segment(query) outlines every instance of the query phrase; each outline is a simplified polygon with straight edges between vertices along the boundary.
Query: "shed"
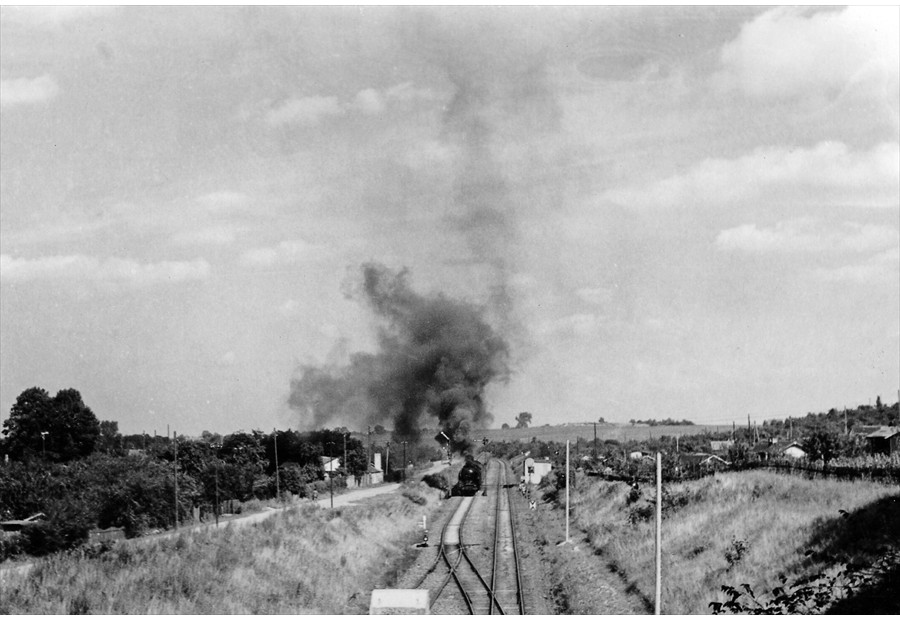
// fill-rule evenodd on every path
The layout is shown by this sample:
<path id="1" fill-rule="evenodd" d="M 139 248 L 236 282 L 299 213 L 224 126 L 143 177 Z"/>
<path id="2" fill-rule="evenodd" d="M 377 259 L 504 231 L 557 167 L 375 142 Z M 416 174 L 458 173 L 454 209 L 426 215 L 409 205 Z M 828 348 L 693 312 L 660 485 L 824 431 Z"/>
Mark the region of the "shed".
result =
<path id="1" fill-rule="evenodd" d="M 799 442 L 792 442 L 780 450 L 780 454 L 783 456 L 796 459 L 807 458 L 807 452 Z"/>
<path id="2" fill-rule="evenodd" d="M 888 426 L 882 426 L 865 436 L 871 453 L 879 453 L 891 455 L 900 453 L 900 427 Z"/>

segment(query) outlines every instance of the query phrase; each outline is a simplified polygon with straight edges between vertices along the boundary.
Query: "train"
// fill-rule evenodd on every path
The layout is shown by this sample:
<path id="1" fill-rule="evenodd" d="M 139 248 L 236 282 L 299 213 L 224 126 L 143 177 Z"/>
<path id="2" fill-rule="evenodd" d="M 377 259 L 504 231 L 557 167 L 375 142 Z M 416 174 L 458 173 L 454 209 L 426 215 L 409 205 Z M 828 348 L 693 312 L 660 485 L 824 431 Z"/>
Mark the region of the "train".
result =
<path id="1" fill-rule="evenodd" d="M 474 496 L 482 489 L 482 468 L 479 462 L 475 461 L 472 456 L 467 456 L 466 461 L 459 472 L 457 484 L 452 487 L 451 492 L 451 496 Z"/>

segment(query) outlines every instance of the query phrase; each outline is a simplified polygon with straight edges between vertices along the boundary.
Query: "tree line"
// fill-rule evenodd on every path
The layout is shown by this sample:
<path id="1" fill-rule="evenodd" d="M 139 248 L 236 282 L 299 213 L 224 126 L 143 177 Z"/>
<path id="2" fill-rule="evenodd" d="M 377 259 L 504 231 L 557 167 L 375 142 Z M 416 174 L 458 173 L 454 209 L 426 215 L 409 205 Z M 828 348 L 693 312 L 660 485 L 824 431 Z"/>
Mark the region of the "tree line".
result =
<path id="1" fill-rule="evenodd" d="M 302 497 L 329 489 L 321 456 L 341 459 L 332 484 L 341 489 L 350 477 L 360 478 L 367 473 L 370 461 L 370 446 L 343 428 L 309 431 L 237 432 L 223 436 L 206 430 L 199 438 L 119 434 L 116 421 L 99 421 L 76 389 L 61 390 L 53 397 L 43 388 L 34 387 L 21 392 L 3 425 L 0 455 L 5 455 L 0 470 L 0 520 L 21 519 L 40 512 L 47 518 L 28 526 L 17 539 L 18 548 L 10 548 L 9 537 L 0 538 L 0 560 L 17 551 L 38 554 L 68 548 L 83 542 L 93 528 L 121 527 L 129 537 L 174 526 L 176 515 L 180 523 L 190 521 L 194 507 L 211 516 L 226 499 L 242 502 L 275 498 L 278 491 Z M 404 448 L 395 440 L 387 465 L 398 478 L 405 458 L 410 462 L 436 457 L 436 451 L 410 444 Z M 380 427 L 371 445 L 371 450 L 385 452 L 391 437 Z"/>

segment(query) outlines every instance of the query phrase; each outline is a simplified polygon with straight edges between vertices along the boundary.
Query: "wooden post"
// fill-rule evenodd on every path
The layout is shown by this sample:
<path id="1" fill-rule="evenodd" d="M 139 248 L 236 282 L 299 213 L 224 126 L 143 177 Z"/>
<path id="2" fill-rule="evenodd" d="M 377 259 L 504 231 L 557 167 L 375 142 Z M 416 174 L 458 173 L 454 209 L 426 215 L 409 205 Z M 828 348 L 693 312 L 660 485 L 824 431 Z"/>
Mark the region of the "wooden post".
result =
<path id="1" fill-rule="evenodd" d="M 174 517 L 175 515 L 174 530 L 178 530 L 178 492 L 177 469 L 177 433 L 173 433 L 174 445 L 174 465 L 173 469 L 174 479 L 174 488 L 175 510 Z"/>
<path id="2" fill-rule="evenodd" d="M 568 543 L 570 539 L 569 532 L 570 503 L 569 501 L 570 497 L 569 492 L 569 447 L 570 441 L 567 439 L 566 448 L 566 536 L 565 541 Z"/>
<path id="3" fill-rule="evenodd" d="M 655 547 L 656 563 L 655 612 L 655 615 L 661 615 L 661 531 L 662 509 L 661 478 L 661 453 L 657 452 L 656 457 L 656 481 L 657 491 L 656 514 L 656 543 Z"/>
<path id="4" fill-rule="evenodd" d="M 277 436 L 277 429 L 273 428 L 273 434 L 274 454 L 276 469 L 276 500 L 280 501 L 281 497 L 280 492 L 280 478 L 278 468 Z"/>

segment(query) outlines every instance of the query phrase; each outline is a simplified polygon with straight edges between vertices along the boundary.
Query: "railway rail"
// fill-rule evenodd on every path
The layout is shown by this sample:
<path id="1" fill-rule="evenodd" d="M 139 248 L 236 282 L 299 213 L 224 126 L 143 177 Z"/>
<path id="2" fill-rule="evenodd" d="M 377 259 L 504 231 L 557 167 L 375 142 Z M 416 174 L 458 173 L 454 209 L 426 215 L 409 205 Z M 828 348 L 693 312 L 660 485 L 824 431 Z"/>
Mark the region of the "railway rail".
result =
<path id="1" fill-rule="evenodd" d="M 507 464 L 497 459 L 492 459 L 485 466 L 484 487 L 486 494 L 460 498 L 454 514 L 444 526 L 434 561 L 414 587 L 429 589 L 431 612 L 439 614 L 456 614 L 465 613 L 481 615 L 526 613 L 515 530 L 514 503 L 509 496 L 516 485 L 507 483 L 510 477 Z"/>

